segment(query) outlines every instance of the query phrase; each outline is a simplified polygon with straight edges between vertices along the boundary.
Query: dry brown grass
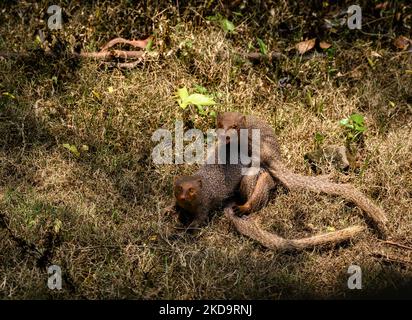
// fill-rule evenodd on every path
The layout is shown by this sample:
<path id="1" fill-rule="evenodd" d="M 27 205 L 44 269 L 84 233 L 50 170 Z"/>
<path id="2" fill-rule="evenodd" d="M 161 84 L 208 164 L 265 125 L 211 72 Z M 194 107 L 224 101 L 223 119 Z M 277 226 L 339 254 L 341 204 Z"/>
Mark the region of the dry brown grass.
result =
<path id="1" fill-rule="evenodd" d="M 175 119 L 183 119 L 187 128 L 207 129 L 213 125 L 213 118 L 199 116 L 194 109 L 180 110 L 174 97 L 177 87 L 201 85 L 217 95 L 216 111 L 237 110 L 267 119 L 277 131 L 285 162 L 297 172 L 312 175 L 302 156 L 315 148 L 314 134 L 319 131 L 325 135 L 324 144 L 344 144 L 347 136 L 337 122 L 354 112 L 364 114 L 368 129 L 362 143 L 354 143 L 363 171 L 331 172 L 335 180 L 353 183 L 378 203 L 388 215 L 391 239 L 412 247 L 411 77 L 405 71 L 411 68 L 411 55 L 395 51 L 388 39 L 347 33 L 328 35 L 337 53 L 329 59 L 323 54 L 304 59 L 287 50 L 305 35 L 310 24 L 299 10 L 285 3 L 269 6 L 275 10 L 274 17 L 262 4 L 236 20 L 238 34 L 226 35 L 218 26 L 203 19 L 211 9 L 200 7 L 192 9 L 153 6 L 141 12 L 125 2 L 108 10 L 109 3 L 99 1 L 87 7 L 94 16 L 88 20 L 78 4 L 67 5 L 68 19 L 59 38 L 95 49 L 114 36 L 141 37 L 148 33 L 156 34 L 154 50 L 161 53 L 131 71 L 106 70 L 93 61 L 73 62 L 66 59 L 0 60 L 1 75 L 0 92 L 11 92 L 16 98 L 0 97 L 0 213 L 8 228 L 0 222 L 0 297 L 6 299 L 29 298 L 88 298 L 200 299 L 209 298 L 251 299 L 318 298 L 358 298 L 394 292 L 409 284 L 412 278 L 412 264 L 388 262 L 370 255 L 379 252 L 412 261 L 412 252 L 383 244 L 369 231 L 348 245 L 287 255 L 269 251 L 236 233 L 225 218 L 218 214 L 199 234 L 170 237 L 174 223 L 161 214 L 172 198 L 172 180 L 174 175 L 194 172 L 196 166 L 154 165 L 150 156 L 154 143 L 149 139 L 157 128 L 173 129 Z M 280 190 L 269 206 L 257 214 L 260 224 L 290 239 L 364 223 L 359 210 L 335 198 L 304 193 L 290 193 Z M 1 49 L 25 50 L 33 45 L 32 34 L 43 24 L 35 19 L 45 16 L 46 5 L 42 3 L 31 7 L 23 2 L 17 6 L 0 5 L 8 12 L 2 19 Z M 285 53 L 285 59 L 254 65 L 238 56 L 258 35 L 269 47 Z M 48 290 L 46 266 L 52 263 L 62 266 L 65 277 L 62 292 Z M 347 269 L 352 263 L 362 266 L 364 289 L 356 292 L 346 289 Z M 299 28 L 286 37 L 275 33 L 280 22 L 289 17 Z M 61 146 L 66 143 L 89 146 L 78 159 Z M 374 58 L 374 70 L 366 62 L 372 51 L 378 52 L 383 58 Z M 288 74 L 291 83 L 285 88 L 278 87 L 278 80 Z M 360 78 L 345 75 L 358 66 Z M 341 73 L 342 77 L 326 72 L 331 65 Z M 56 234 L 53 230 L 60 219 L 62 229 Z M 306 100 L 309 91 L 312 96 L 312 105 Z M 24 24 L 16 15 L 19 11 L 24 18 Z M 218 3 L 213 8 L 225 11 Z"/>

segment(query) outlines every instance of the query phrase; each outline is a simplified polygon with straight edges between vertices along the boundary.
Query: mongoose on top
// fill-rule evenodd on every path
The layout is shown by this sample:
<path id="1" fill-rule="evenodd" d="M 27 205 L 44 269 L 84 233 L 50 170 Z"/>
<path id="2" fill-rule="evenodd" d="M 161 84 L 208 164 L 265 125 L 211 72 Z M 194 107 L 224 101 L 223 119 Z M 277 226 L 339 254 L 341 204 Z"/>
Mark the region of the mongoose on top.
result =
<path id="1" fill-rule="evenodd" d="M 246 115 L 236 112 L 226 112 L 218 115 L 217 120 L 217 128 L 229 133 L 235 129 L 239 137 L 241 128 L 249 130 L 249 150 L 252 150 L 251 129 L 260 129 L 260 161 L 264 169 L 268 171 L 274 179 L 278 181 L 287 188 L 292 190 L 299 189 L 309 190 L 315 192 L 322 192 L 328 194 L 341 196 L 347 200 L 354 203 L 362 209 L 373 223 L 382 237 L 386 237 L 386 225 L 387 219 L 382 209 L 377 206 L 362 193 L 349 184 L 342 184 L 334 183 L 323 177 L 304 176 L 291 172 L 282 162 L 279 148 L 274 130 L 265 122 L 253 116 Z M 254 198 L 254 194 L 258 194 L 265 193 L 268 187 L 268 178 L 261 174 L 256 182 L 256 186 L 253 193 L 249 199 Z M 242 206 L 237 207 L 237 211 L 241 213 L 247 213 L 251 210 L 247 202 Z"/>

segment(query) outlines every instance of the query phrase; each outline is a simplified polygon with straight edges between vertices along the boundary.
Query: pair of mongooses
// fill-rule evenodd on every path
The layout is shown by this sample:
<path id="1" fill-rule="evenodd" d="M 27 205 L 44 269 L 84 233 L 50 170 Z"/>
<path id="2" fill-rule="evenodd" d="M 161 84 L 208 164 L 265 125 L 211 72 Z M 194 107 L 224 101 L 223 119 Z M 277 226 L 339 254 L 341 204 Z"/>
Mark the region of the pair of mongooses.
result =
<path id="1" fill-rule="evenodd" d="M 256 176 L 242 176 L 241 171 L 242 165 L 225 164 L 221 165 L 205 165 L 193 176 L 187 176 L 176 179 L 174 188 L 177 208 L 189 213 L 192 218 L 192 226 L 198 226 L 206 221 L 209 213 L 222 205 L 224 200 L 231 198 L 238 188 L 241 195 L 246 201 L 243 205 L 237 206 L 235 211 L 240 214 L 246 214 L 260 209 L 268 203 L 270 190 L 275 186 L 275 181 L 279 182 L 287 188 L 293 190 L 300 189 L 340 196 L 358 205 L 374 223 L 380 233 L 384 238 L 386 231 L 385 224 L 387 220 L 382 210 L 374 204 L 363 194 L 351 185 L 333 183 L 322 177 L 315 177 L 298 175 L 287 169 L 281 160 L 280 151 L 274 131 L 267 123 L 252 116 L 248 116 L 235 112 L 226 112 L 217 116 L 217 129 L 223 129 L 227 134 L 226 144 L 231 140 L 230 136 L 235 132 L 239 138 L 241 129 L 248 129 L 248 149 L 252 150 L 251 129 L 260 129 L 260 161 L 263 167 Z M 231 182 L 227 184 L 220 184 L 219 181 Z"/>

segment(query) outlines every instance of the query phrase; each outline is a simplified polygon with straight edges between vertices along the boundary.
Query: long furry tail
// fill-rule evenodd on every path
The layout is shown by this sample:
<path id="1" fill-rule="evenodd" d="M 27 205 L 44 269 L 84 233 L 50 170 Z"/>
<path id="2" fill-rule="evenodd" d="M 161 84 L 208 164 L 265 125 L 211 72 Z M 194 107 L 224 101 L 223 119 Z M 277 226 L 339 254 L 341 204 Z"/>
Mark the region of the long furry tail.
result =
<path id="1" fill-rule="evenodd" d="M 262 229 L 251 217 L 247 218 L 240 218 L 235 215 L 231 206 L 225 207 L 225 215 L 234 225 L 238 232 L 258 242 L 265 247 L 277 251 L 295 251 L 327 245 L 335 245 L 349 240 L 355 237 L 362 232 L 365 228 L 361 226 L 354 226 L 332 232 L 317 235 L 305 238 L 297 239 L 286 239 Z"/>
<path id="2" fill-rule="evenodd" d="M 291 190 L 309 190 L 314 192 L 340 196 L 348 201 L 353 203 L 362 209 L 366 215 L 366 216 L 373 224 L 382 238 L 386 238 L 387 229 L 386 225 L 387 219 L 383 210 L 376 205 L 361 192 L 350 184 L 342 184 L 334 183 L 322 177 L 303 176 L 292 172 L 288 169 L 279 161 L 272 161 L 268 169 L 272 176 L 287 188 Z"/>

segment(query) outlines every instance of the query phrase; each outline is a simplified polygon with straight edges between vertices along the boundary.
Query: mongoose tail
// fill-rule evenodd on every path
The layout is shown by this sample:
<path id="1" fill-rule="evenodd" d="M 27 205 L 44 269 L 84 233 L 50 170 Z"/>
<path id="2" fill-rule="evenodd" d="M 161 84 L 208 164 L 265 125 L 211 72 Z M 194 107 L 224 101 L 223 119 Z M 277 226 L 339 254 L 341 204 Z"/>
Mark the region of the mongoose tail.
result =
<path id="1" fill-rule="evenodd" d="M 362 209 L 366 216 L 374 225 L 382 237 L 386 237 L 387 229 L 386 227 L 387 219 L 382 209 L 377 206 L 365 195 L 350 184 L 342 184 L 334 183 L 322 177 L 303 176 L 292 172 L 288 169 L 279 161 L 272 161 L 268 165 L 267 169 L 273 177 L 280 181 L 285 187 L 291 190 L 309 190 L 314 192 L 340 196 L 346 200 L 353 203 Z"/>
<path id="2" fill-rule="evenodd" d="M 361 226 L 352 226 L 344 229 L 300 239 L 286 239 L 264 230 L 250 218 L 247 219 L 238 217 L 234 214 L 233 208 L 230 206 L 225 208 L 225 214 L 228 219 L 230 219 L 238 232 L 258 242 L 266 248 L 278 251 L 295 251 L 313 248 L 318 246 L 331 245 L 335 245 L 352 239 L 366 229 Z"/>

